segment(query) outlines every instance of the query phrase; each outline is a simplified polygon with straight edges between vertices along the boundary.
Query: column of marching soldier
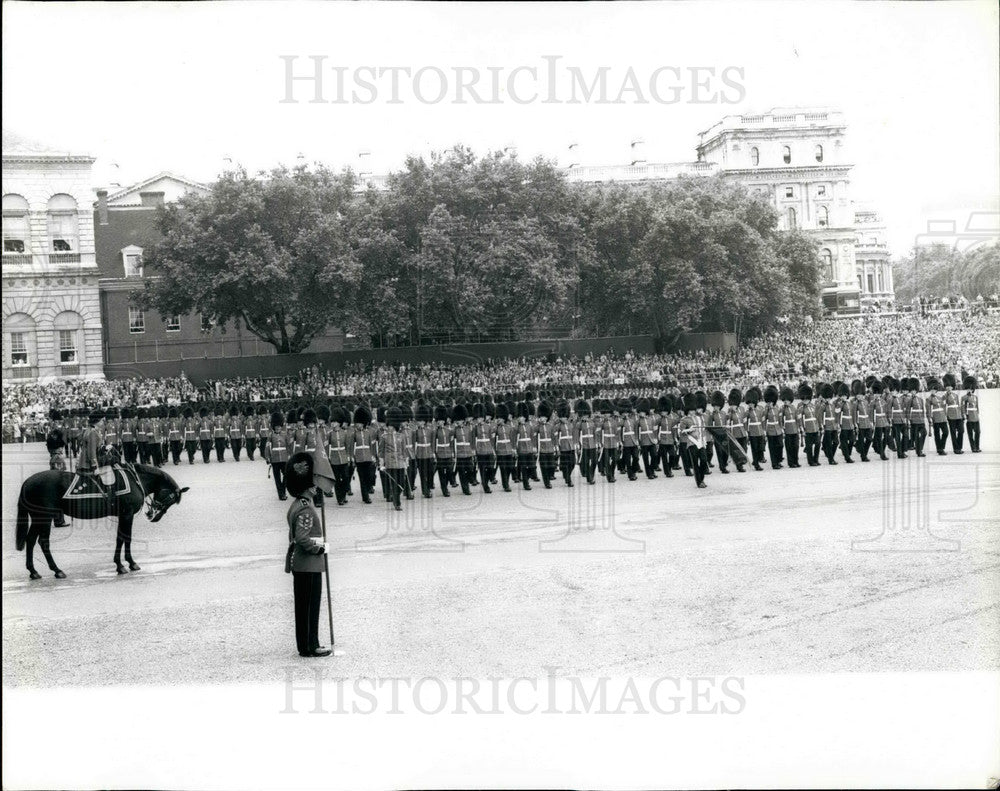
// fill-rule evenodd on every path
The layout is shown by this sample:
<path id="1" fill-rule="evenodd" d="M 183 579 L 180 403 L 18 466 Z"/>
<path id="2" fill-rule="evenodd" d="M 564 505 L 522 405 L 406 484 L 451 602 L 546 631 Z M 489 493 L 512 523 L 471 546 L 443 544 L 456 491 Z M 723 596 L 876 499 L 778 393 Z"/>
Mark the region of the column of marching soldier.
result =
<path id="1" fill-rule="evenodd" d="M 870 377 L 863 381 L 803 384 L 796 390 L 771 386 L 730 391 L 666 393 L 654 401 L 647 398 L 577 400 L 572 392 L 536 404 L 530 391 L 517 401 L 508 393 L 496 401 L 488 395 L 473 403 L 407 403 L 350 409 L 327 405 L 270 412 L 268 406 L 237 405 L 179 409 L 158 407 L 114 410 L 88 417 L 103 436 L 103 444 L 119 447 L 125 462 L 194 464 L 200 450 L 201 463 L 225 462 L 227 450 L 239 462 L 243 451 L 251 462 L 258 451 L 269 465 L 279 499 L 285 500 L 284 466 L 298 450 L 326 454 L 333 470 L 337 504 L 347 504 L 356 474 L 363 502 L 369 503 L 379 480 L 382 496 L 399 510 L 403 499 L 413 499 L 418 484 L 423 497 L 432 498 L 436 483 L 445 498 L 457 487 L 467 496 L 475 485 L 490 494 L 492 484 L 510 492 L 512 483 L 530 491 L 532 481 L 549 488 L 560 473 L 570 488 L 577 466 L 582 480 L 594 485 L 597 474 L 614 484 L 617 472 L 635 481 L 642 472 L 649 479 L 682 471 L 702 488 L 717 459 L 719 473 L 728 474 L 731 461 L 741 474 L 749 464 L 758 472 L 767 461 L 773 469 L 800 467 L 800 449 L 808 466 L 819 466 L 821 454 L 834 466 L 839 453 L 845 463 L 868 462 L 872 453 L 884 461 L 890 451 L 902 460 L 910 450 L 923 457 L 926 438 L 932 436 L 937 454 L 962 453 L 966 432 L 973 453 L 980 451 L 979 408 L 975 378 L 964 378 L 965 395 L 959 395 L 954 375 L 928 378 L 923 396 L 918 378 Z M 55 412 L 53 423 L 73 452 L 87 416 L 75 412 L 65 421 Z"/>

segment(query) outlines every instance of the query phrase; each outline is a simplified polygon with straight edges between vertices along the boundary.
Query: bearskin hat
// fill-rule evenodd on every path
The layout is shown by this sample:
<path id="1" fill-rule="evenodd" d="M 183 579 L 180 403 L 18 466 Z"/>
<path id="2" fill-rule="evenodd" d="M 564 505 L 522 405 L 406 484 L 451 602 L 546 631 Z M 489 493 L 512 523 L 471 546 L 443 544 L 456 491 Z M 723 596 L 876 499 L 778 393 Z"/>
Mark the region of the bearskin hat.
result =
<path id="1" fill-rule="evenodd" d="M 798 389 L 798 398 L 804 401 L 810 401 L 813 397 L 813 389 L 808 383 L 802 383 Z"/>
<path id="2" fill-rule="evenodd" d="M 208 416 L 209 412 L 207 407 L 204 406 L 199 409 L 199 417 L 204 418 Z M 139 410 L 141 417 L 142 410 Z"/>
<path id="3" fill-rule="evenodd" d="M 732 388 L 729 393 L 727 401 L 728 405 L 733 406 L 738 406 L 743 400 L 743 392 L 737 388 Z"/>
<path id="4" fill-rule="evenodd" d="M 375 419 L 384 426 L 385 424 L 385 404 L 379 404 L 375 409 Z"/>
<path id="5" fill-rule="evenodd" d="M 570 407 L 567 401 L 561 399 L 556 406 L 556 413 L 559 418 L 569 419 L 570 415 Z"/>
<path id="6" fill-rule="evenodd" d="M 524 400 L 527 402 L 532 402 L 535 400 L 535 396 L 534 392 L 529 390 L 524 393 Z"/>
<path id="7" fill-rule="evenodd" d="M 250 417 L 254 415 L 255 413 L 254 408 L 251 406 L 247 406 L 244 411 L 244 413 L 243 413 L 245 417 Z"/>
<path id="8" fill-rule="evenodd" d="M 970 375 L 966 375 L 963 380 L 963 387 L 968 390 L 973 390 L 977 389 L 977 377 Z"/>
<path id="9" fill-rule="evenodd" d="M 317 417 L 316 412 L 310 408 L 305 410 L 303 414 L 302 419 L 303 424 L 307 426 L 311 425 L 315 425 L 317 422 Z"/>
<path id="10" fill-rule="evenodd" d="M 284 474 L 284 480 L 287 491 L 294 497 L 299 497 L 309 490 L 314 484 L 313 476 L 314 468 L 314 460 L 310 453 L 302 451 L 293 454 L 286 464 Z"/>
<path id="11" fill-rule="evenodd" d="M 284 415 L 281 411 L 276 411 L 271 414 L 270 423 L 272 429 L 280 428 L 285 425 L 286 420 Z"/>
<path id="12" fill-rule="evenodd" d="M 216 404 L 213 411 L 215 416 L 221 416 L 225 414 L 225 407 L 221 404 Z"/>
<path id="13" fill-rule="evenodd" d="M 482 403 L 477 402 L 472 405 L 471 409 L 471 413 L 474 418 L 478 418 L 480 419 L 484 417 L 485 413 L 484 407 Z"/>
<path id="14" fill-rule="evenodd" d="M 872 394 L 877 395 L 882 394 L 883 390 L 883 384 L 880 380 L 876 380 L 870 385 Z"/>
<path id="15" fill-rule="evenodd" d="M 484 404 L 485 417 L 489 419 L 495 418 L 497 413 L 497 404 L 491 400 L 487 400 Z"/>
<path id="16" fill-rule="evenodd" d="M 400 428 L 403 422 L 403 414 L 399 407 L 394 406 L 386 410 L 385 417 L 386 424 L 390 427 L 396 429 Z"/>
<path id="17" fill-rule="evenodd" d="M 713 406 L 718 409 L 722 409 L 726 403 L 726 397 L 720 390 L 714 390 L 710 397 L 710 401 Z"/>
<path id="18" fill-rule="evenodd" d="M 577 416 L 581 417 L 590 416 L 592 411 L 591 406 L 586 400 L 580 399 L 575 403 L 574 408 Z"/>
<path id="19" fill-rule="evenodd" d="M 858 379 L 854 379 L 851 384 L 851 393 L 857 396 L 864 395 L 866 389 L 865 385 L 862 381 Z"/>
<path id="20" fill-rule="evenodd" d="M 431 409 L 427 404 L 417 404 L 416 419 L 425 423 L 430 423 L 434 416 L 434 414 Z"/>
<path id="21" fill-rule="evenodd" d="M 193 409 L 189 406 L 184 409 L 183 414 L 183 418 L 188 419 L 193 418 L 194 414 Z M 127 417 L 131 417 L 130 413 Z"/>
<path id="22" fill-rule="evenodd" d="M 525 418 L 529 417 L 529 413 L 527 405 L 525 402 L 521 401 L 516 403 L 515 416 L 518 418 Z"/>
<path id="23" fill-rule="evenodd" d="M 764 401 L 769 404 L 774 404 L 777 402 L 779 394 L 778 388 L 773 385 L 769 385 L 765 387 L 763 397 Z"/>
<path id="24" fill-rule="evenodd" d="M 551 418 L 552 412 L 552 408 L 548 401 L 544 400 L 539 403 L 537 411 L 538 417 L 547 419 Z"/>
<path id="25" fill-rule="evenodd" d="M 694 393 L 695 399 L 696 408 L 703 410 L 707 408 L 708 404 L 708 395 L 703 391 L 699 390 Z"/>
<path id="26" fill-rule="evenodd" d="M 372 418 L 370 410 L 366 407 L 360 404 L 354 411 L 353 416 L 353 422 L 366 427 L 371 424 Z"/>
<path id="27" fill-rule="evenodd" d="M 794 400 L 795 396 L 793 391 L 790 387 L 786 386 L 781 386 L 779 393 L 780 400 L 786 402 L 790 402 Z"/>
<path id="28" fill-rule="evenodd" d="M 864 380 L 864 384 L 866 388 L 871 388 L 873 383 L 879 379 L 873 375 L 868 375 Z"/>
<path id="29" fill-rule="evenodd" d="M 754 386 L 747 389 L 744 394 L 744 401 L 749 404 L 755 405 L 762 399 L 761 393 L 758 387 Z"/>
<path id="30" fill-rule="evenodd" d="M 633 406 L 631 401 L 626 398 L 622 398 L 617 401 L 615 405 L 616 409 L 621 413 L 625 413 L 629 412 L 633 410 Z"/>
<path id="31" fill-rule="evenodd" d="M 838 382 L 836 388 L 836 392 L 837 396 L 844 397 L 850 397 L 850 389 L 848 385 L 844 382 Z"/>
<path id="32" fill-rule="evenodd" d="M 409 404 L 404 403 L 399 405 L 399 409 L 402 417 L 403 422 L 408 422 L 413 421 L 413 412 Z"/>
<path id="33" fill-rule="evenodd" d="M 820 387 L 820 394 L 822 398 L 827 399 L 832 399 L 835 395 L 835 389 L 832 383 L 823 383 Z"/>
<path id="34" fill-rule="evenodd" d="M 637 400 L 635 406 L 636 411 L 643 413 L 648 413 L 652 411 L 650 400 L 646 397 L 642 397 Z"/>
<path id="35" fill-rule="evenodd" d="M 321 404 L 315 409 L 318 420 L 326 423 L 330 423 L 332 418 L 332 411 L 329 406 L 325 404 Z"/>
<path id="36" fill-rule="evenodd" d="M 926 380 L 926 386 L 928 391 L 936 391 L 941 389 L 941 384 L 938 378 L 931 376 Z"/>
<path id="37" fill-rule="evenodd" d="M 942 378 L 944 386 L 947 387 L 955 388 L 957 385 L 956 377 L 950 373 L 945 373 Z"/>
<path id="38" fill-rule="evenodd" d="M 688 392 L 683 395 L 681 400 L 683 411 L 686 413 L 694 411 L 697 407 L 697 402 L 694 393 Z"/>
<path id="39" fill-rule="evenodd" d="M 467 419 L 468 415 L 468 410 L 464 404 L 458 403 L 452 408 L 451 413 L 452 420 L 456 422 Z"/>
<path id="40" fill-rule="evenodd" d="M 95 425 L 99 423 L 103 418 L 102 412 L 95 410 L 89 414 L 88 419 L 89 425 Z"/>
<path id="41" fill-rule="evenodd" d="M 834 390 L 837 395 L 846 395 L 842 391 L 846 386 L 844 382 L 840 380 L 835 380 L 833 383 Z M 846 394 L 849 395 L 849 388 Z"/>
<path id="42" fill-rule="evenodd" d="M 439 404 L 434 407 L 433 414 L 434 420 L 443 422 L 447 420 L 449 416 L 449 411 L 446 406 Z"/>
<path id="43" fill-rule="evenodd" d="M 299 422 L 299 413 L 297 409 L 289 409 L 286 415 L 286 424 L 291 425 L 295 424 Z"/>
<path id="44" fill-rule="evenodd" d="M 62 415 L 60 410 L 54 408 L 50 410 L 49 415 L 49 419 L 53 421 L 57 421 L 62 419 Z"/>
<path id="45" fill-rule="evenodd" d="M 669 412 L 672 408 L 672 403 L 668 394 L 663 394 L 658 397 L 657 404 L 657 410 L 661 412 Z"/>
<path id="46" fill-rule="evenodd" d="M 505 402 L 498 402 L 495 407 L 495 416 L 498 420 L 505 421 L 510 418 L 510 412 Z"/>

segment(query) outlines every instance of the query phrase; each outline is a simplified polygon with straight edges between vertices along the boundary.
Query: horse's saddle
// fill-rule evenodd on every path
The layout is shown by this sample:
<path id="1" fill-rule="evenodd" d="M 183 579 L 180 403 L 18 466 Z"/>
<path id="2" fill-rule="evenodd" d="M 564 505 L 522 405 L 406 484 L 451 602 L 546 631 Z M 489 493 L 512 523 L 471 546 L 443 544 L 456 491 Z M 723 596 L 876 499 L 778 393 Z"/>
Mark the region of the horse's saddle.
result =
<path id="1" fill-rule="evenodd" d="M 132 490 L 132 484 L 126 471 L 118 464 L 111 467 L 99 467 L 95 474 L 79 473 L 74 474 L 73 480 L 64 495 L 64 499 L 75 500 L 81 499 L 115 497 L 129 494 Z"/>

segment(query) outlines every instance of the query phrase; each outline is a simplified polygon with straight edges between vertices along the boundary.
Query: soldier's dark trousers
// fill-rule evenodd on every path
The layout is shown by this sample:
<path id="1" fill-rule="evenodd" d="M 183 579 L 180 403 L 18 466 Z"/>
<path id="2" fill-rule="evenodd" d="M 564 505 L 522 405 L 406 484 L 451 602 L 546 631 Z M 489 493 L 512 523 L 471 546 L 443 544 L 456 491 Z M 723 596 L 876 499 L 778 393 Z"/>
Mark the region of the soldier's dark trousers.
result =
<path id="1" fill-rule="evenodd" d="M 570 450 L 562 450 L 559 455 L 559 465 L 565 482 L 568 486 L 572 486 L 572 474 L 576 465 L 576 455 L 574 451 Z"/>
<path id="2" fill-rule="evenodd" d="M 623 471 L 625 472 L 630 480 L 635 480 L 640 469 L 639 450 L 638 446 L 625 446 L 622 450 Z"/>
<path id="3" fill-rule="evenodd" d="M 889 432 L 889 428 L 884 426 L 874 428 L 873 441 L 873 447 L 876 452 L 883 460 L 886 459 L 885 452 L 888 446 Z"/>
<path id="4" fill-rule="evenodd" d="M 134 442 L 123 443 L 123 454 L 124 460 L 128 463 L 134 464 L 137 460 L 138 456 L 138 445 Z"/>
<path id="5" fill-rule="evenodd" d="M 813 467 L 819 464 L 819 431 L 810 431 L 805 434 L 803 445 L 806 455 L 806 464 Z"/>
<path id="6" fill-rule="evenodd" d="M 910 423 L 910 446 L 915 449 L 918 456 L 923 455 L 923 449 L 927 435 L 926 427 L 924 423 Z"/>
<path id="7" fill-rule="evenodd" d="M 749 436 L 749 442 L 751 453 L 751 460 L 754 467 L 759 469 L 759 466 L 764 459 L 765 436 Z M 687 466 L 684 467 L 687 471 Z"/>
<path id="8" fill-rule="evenodd" d="M 371 503 L 370 496 L 373 493 L 375 484 L 375 463 L 371 461 L 357 462 L 356 467 L 358 475 L 359 484 L 362 494 L 362 498 L 365 503 Z"/>
<path id="9" fill-rule="evenodd" d="M 218 462 L 225 462 L 226 439 L 222 438 L 215 438 L 214 443 L 216 454 L 216 458 Z"/>
<path id="10" fill-rule="evenodd" d="M 410 491 L 415 490 L 417 474 L 417 464 L 415 458 L 410 458 L 407 463 L 407 478 Z"/>
<path id="11" fill-rule="evenodd" d="M 907 425 L 900 423 L 892 423 L 892 434 L 898 458 L 904 458 L 907 445 Z"/>
<path id="12" fill-rule="evenodd" d="M 293 572 L 293 589 L 297 647 L 300 654 L 307 656 L 319 648 L 318 625 L 321 605 L 322 583 L 322 574 L 314 572 Z"/>
<path id="13" fill-rule="evenodd" d="M 945 455 L 949 433 L 948 423 L 944 422 L 936 422 L 932 424 L 933 430 L 934 441 L 937 453 L 941 455 Z"/>
<path id="14" fill-rule="evenodd" d="M 170 451 L 172 460 L 174 465 L 178 465 L 180 462 L 183 444 L 181 440 L 172 440 L 170 443 Z"/>
<path id="15" fill-rule="evenodd" d="M 272 475 L 279 498 L 285 497 L 286 491 L 284 481 L 284 476 L 285 462 L 274 462 L 271 464 L 272 470 Z M 206 462 L 207 460 L 207 452 L 206 454 Z"/>
<path id="16" fill-rule="evenodd" d="M 720 472 L 725 472 L 728 468 L 728 464 L 730 456 L 724 442 L 717 442 L 712 444 L 716 446 L 716 451 L 719 464 L 718 464 Z"/>
<path id="17" fill-rule="evenodd" d="M 784 448 L 789 467 L 799 467 L 799 437 L 797 433 L 789 434 L 788 432 L 784 436 Z"/>
<path id="18" fill-rule="evenodd" d="M 536 459 L 534 454 L 521 454 L 518 458 L 518 466 L 522 485 L 525 490 L 530 489 L 530 481 L 535 477 L 536 469 Z"/>
<path id="19" fill-rule="evenodd" d="M 421 489 L 422 494 L 426 497 L 430 497 L 434 487 L 435 462 L 433 458 L 417 458 L 416 463 L 417 471 L 419 476 Z"/>
<path id="20" fill-rule="evenodd" d="M 783 441 L 781 435 L 774 434 L 770 434 L 765 438 L 767 439 L 768 451 L 772 468 L 777 469 L 782 465 L 783 457 Z"/>
<path id="21" fill-rule="evenodd" d="M 242 440 L 238 439 L 231 439 L 230 442 L 234 460 L 238 462 L 240 460 L 240 456 L 242 448 Z"/>
<path id="22" fill-rule="evenodd" d="M 151 464 L 157 467 L 161 466 L 163 462 L 162 451 L 162 446 L 158 443 L 150 443 Z"/>
<path id="23" fill-rule="evenodd" d="M 822 443 L 823 451 L 827 458 L 829 463 L 835 462 L 835 456 L 838 445 L 837 431 L 831 430 L 824 430 L 823 434 Z"/>
<path id="24" fill-rule="evenodd" d="M 410 492 L 407 471 L 405 468 L 385 469 L 386 477 L 386 484 L 388 491 L 389 498 L 395 507 L 400 507 L 401 503 L 401 496 L 404 495 L 408 498 L 413 498 Z"/>
<path id="25" fill-rule="evenodd" d="M 641 446 L 641 451 L 643 467 L 647 478 L 651 479 L 655 477 L 656 464 L 658 456 L 656 445 L 651 444 Z"/>
<path id="26" fill-rule="evenodd" d="M 253 461 L 254 459 L 254 454 L 256 450 L 257 442 L 256 438 L 251 438 L 247 437 L 245 441 L 245 446 L 248 460 Z"/>
<path id="27" fill-rule="evenodd" d="M 347 492 L 349 485 L 349 480 L 348 476 L 349 470 L 347 463 L 331 465 L 334 476 L 334 492 L 338 505 L 346 504 Z"/>
<path id="28" fill-rule="evenodd" d="M 474 459 L 470 456 L 456 459 L 457 472 L 460 486 L 463 494 L 467 495 L 471 493 L 470 488 L 475 472 Z"/>
<path id="29" fill-rule="evenodd" d="M 515 459 L 511 453 L 510 455 L 497 455 L 497 467 L 500 473 L 501 484 L 504 490 L 510 489 L 510 481 L 512 473 L 515 469 L 514 463 Z"/>
<path id="30" fill-rule="evenodd" d="M 967 421 L 967 428 L 971 451 L 975 453 L 980 453 L 980 422 L 978 421 Z"/>
<path id="31" fill-rule="evenodd" d="M 581 474 L 590 484 L 594 482 L 598 456 L 598 450 L 595 448 L 583 448 L 581 452 L 580 462 Z"/>
<path id="32" fill-rule="evenodd" d="M 539 453 L 539 466 L 541 473 L 543 485 L 547 488 L 551 486 L 551 482 L 554 478 L 556 474 L 557 464 L 557 455 L 554 453 Z"/>
<path id="33" fill-rule="evenodd" d="M 964 428 L 962 419 L 949 419 L 948 421 L 952 447 L 953 452 L 957 453 L 963 451 Z"/>
<path id="34" fill-rule="evenodd" d="M 185 443 L 185 448 L 188 458 L 189 464 L 193 464 L 195 456 L 198 446 L 197 442 L 192 440 Z"/>
<path id="35" fill-rule="evenodd" d="M 857 436 L 855 446 L 861 457 L 862 461 L 867 461 L 869 450 L 872 446 L 873 430 L 870 428 L 862 428 L 856 430 Z"/>
<path id="36" fill-rule="evenodd" d="M 617 449 L 607 449 L 602 452 L 601 462 L 603 466 L 604 474 L 609 482 L 615 481 L 615 472 L 617 465 Z"/>
<path id="37" fill-rule="evenodd" d="M 658 453 L 662 468 L 666 477 L 673 477 L 672 465 L 674 461 L 675 449 L 673 445 L 663 444 L 658 444 Z"/>
<path id="38" fill-rule="evenodd" d="M 846 461 L 852 461 L 851 457 L 855 442 L 855 433 L 853 429 L 842 429 L 839 438 L 841 453 Z"/>
<path id="39" fill-rule="evenodd" d="M 490 483 L 494 475 L 495 466 L 493 457 L 478 456 L 477 459 L 477 465 L 482 486 L 484 493 L 491 493 Z"/>
<path id="40" fill-rule="evenodd" d="M 449 486 L 452 476 L 452 471 L 451 469 L 452 459 L 440 459 L 437 464 L 437 472 L 441 491 L 444 496 L 450 496 L 449 490 Z"/>
<path id="41" fill-rule="evenodd" d="M 200 440 L 200 444 L 203 461 L 206 464 L 210 462 L 210 456 L 212 445 L 212 440 L 208 439 Z"/>
<path id="42" fill-rule="evenodd" d="M 138 445 L 138 452 L 139 462 L 143 464 L 150 464 L 150 444 L 145 442 L 140 442 Z"/>
<path id="43" fill-rule="evenodd" d="M 708 463 L 706 450 L 692 445 L 686 445 L 685 449 L 689 459 L 697 485 L 703 483 L 706 474 L 708 470 Z"/>
<path id="44" fill-rule="evenodd" d="M 680 446 L 680 457 L 685 475 L 689 476 L 693 475 L 692 463 L 692 459 L 689 445 L 685 443 Z"/>
<path id="45" fill-rule="evenodd" d="M 713 467 L 713 458 L 714 448 L 715 442 L 710 440 L 707 443 L 705 447 L 705 453 L 707 462 L 709 467 Z"/>

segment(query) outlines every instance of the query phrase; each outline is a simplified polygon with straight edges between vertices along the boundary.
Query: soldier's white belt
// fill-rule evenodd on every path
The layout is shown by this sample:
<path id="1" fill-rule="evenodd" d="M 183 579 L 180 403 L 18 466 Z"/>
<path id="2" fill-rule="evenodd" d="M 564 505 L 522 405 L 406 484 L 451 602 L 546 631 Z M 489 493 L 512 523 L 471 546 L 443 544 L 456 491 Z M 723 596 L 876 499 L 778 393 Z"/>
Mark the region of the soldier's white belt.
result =
<path id="1" fill-rule="evenodd" d="M 331 450 L 334 451 L 342 451 L 346 450 L 346 446 L 331 446 Z"/>
<path id="2" fill-rule="evenodd" d="M 417 447 L 430 447 L 431 443 L 415 443 L 416 448 Z"/>

